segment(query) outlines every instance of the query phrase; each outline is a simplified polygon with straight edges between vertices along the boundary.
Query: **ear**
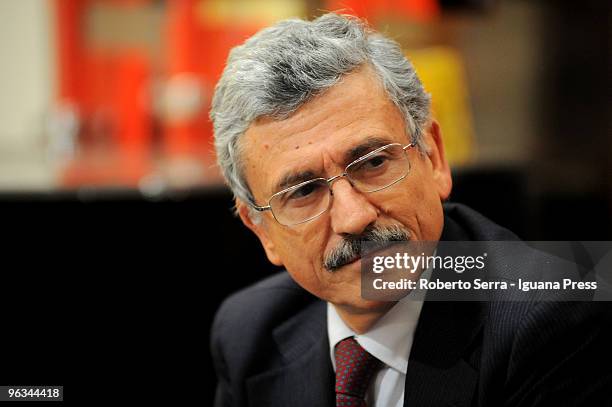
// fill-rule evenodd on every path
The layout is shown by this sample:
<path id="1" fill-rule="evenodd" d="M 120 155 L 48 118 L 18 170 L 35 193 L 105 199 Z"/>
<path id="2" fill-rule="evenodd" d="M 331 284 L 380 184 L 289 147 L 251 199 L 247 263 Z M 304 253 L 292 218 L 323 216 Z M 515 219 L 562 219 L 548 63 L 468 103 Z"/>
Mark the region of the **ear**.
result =
<path id="1" fill-rule="evenodd" d="M 427 135 L 426 136 L 429 149 L 428 155 L 432 166 L 433 176 L 440 199 L 443 200 L 447 199 L 450 194 L 452 187 L 452 179 L 449 165 L 446 159 L 440 127 L 437 121 L 432 120 L 427 131 Z"/>
<path id="2" fill-rule="evenodd" d="M 236 205 L 238 214 L 244 225 L 256 234 L 260 241 L 270 262 L 277 266 L 282 266 L 283 264 L 272 240 L 270 239 L 269 234 L 263 221 L 260 223 L 254 223 L 249 214 L 249 208 L 245 203 L 238 199 L 236 199 Z"/>

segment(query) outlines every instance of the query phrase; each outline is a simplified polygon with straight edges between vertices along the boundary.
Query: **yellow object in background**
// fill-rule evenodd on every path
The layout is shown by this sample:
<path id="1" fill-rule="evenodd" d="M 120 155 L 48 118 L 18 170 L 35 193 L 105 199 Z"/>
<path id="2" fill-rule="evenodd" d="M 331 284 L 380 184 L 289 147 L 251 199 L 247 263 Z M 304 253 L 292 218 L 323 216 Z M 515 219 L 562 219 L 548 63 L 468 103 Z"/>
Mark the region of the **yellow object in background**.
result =
<path id="1" fill-rule="evenodd" d="M 206 26 L 210 27 L 225 26 L 230 25 L 236 27 L 250 27 L 254 26 L 259 27 L 270 25 L 282 19 L 293 17 L 305 16 L 306 12 L 306 5 L 305 0 L 201 0 L 198 4 L 197 12 L 202 23 Z"/>
<path id="2" fill-rule="evenodd" d="M 433 47 L 409 52 L 408 58 L 413 62 L 418 75 L 422 81 L 426 90 L 432 95 L 432 109 L 434 118 L 438 120 L 442 131 L 447 159 L 451 165 L 460 165 L 467 164 L 473 160 L 476 153 L 475 148 L 472 118 L 465 72 L 461 55 L 453 49 L 448 47 Z"/>

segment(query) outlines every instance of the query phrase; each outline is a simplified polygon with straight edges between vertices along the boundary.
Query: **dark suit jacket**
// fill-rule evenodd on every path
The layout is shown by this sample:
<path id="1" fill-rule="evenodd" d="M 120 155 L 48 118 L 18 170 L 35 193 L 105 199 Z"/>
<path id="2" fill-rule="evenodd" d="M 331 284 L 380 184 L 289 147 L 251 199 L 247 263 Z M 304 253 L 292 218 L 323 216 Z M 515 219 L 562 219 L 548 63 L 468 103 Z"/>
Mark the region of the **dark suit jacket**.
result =
<path id="1" fill-rule="evenodd" d="M 610 348 L 612 344 L 611 303 L 567 302 L 540 301 L 536 298 L 517 301 L 501 298 L 491 302 L 424 302 L 409 359 L 405 388 L 405 406 L 481 406 L 584 405 L 589 406 L 612 405 L 612 368 Z M 334 406 L 334 374 L 329 356 L 325 303 L 300 288 L 285 272 L 236 293 L 225 301 L 218 312 L 212 330 L 212 353 L 218 378 L 215 406 L 305 406 Z M 468 208 L 457 204 L 446 204 L 442 240 L 509 241 L 518 237 Z M 488 266 L 519 277 L 538 272 L 551 262 L 529 256 L 521 256 L 508 272 L 508 264 Z"/>

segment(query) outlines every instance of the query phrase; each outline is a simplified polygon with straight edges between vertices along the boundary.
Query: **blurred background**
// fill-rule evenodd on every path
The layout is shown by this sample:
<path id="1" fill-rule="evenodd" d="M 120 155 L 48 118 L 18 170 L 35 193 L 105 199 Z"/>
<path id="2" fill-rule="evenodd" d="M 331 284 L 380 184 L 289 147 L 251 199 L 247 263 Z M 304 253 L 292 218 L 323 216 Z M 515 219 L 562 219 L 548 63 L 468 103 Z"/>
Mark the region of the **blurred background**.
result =
<path id="1" fill-rule="evenodd" d="M 434 116 L 440 121 L 456 183 L 451 200 L 467 203 L 528 240 L 612 240 L 612 134 L 610 124 L 612 9 L 610 1 L 419 0 L 0 0 L 0 205 L 4 235 L 2 301 L 5 314 L 14 316 L 15 332 L 1 339 L 12 352 L 5 361 L 2 382 L 61 384 L 84 379 L 78 372 L 91 372 L 92 377 L 117 382 L 135 381 L 158 386 L 179 382 L 192 385 L 206 405 L 212 397 L 214 378 L 208 354 L 208 329 L 220 301 L 230 293 L 273 272 L 256 241 L 231 214 L 231 196 L 220 178 L 212 149 L 212 127 L 207 116 L 214 87 L 230 49 L 261 28 L 287 17 L 311 18 L 331 9 L 358 15 L 401 44 L 433 98 Z M 47 357 L 24 356 L 25 349 L 38 349 Z"/>

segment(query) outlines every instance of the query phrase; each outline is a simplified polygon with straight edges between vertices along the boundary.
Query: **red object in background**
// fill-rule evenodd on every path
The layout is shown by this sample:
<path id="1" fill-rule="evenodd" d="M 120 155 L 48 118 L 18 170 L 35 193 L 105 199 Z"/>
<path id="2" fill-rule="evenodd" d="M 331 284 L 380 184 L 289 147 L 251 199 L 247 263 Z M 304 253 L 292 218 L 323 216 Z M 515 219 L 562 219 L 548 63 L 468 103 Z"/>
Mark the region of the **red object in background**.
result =
<path id="1" fill-rule="evenodd" d="M 167 30 L 168 44 L 167 48 L 168 64 L 169 73 L 195 72 L 197 69 L 195 56 L 197 52 L 195 41 L 195 36 L 197 32 L 197 23 L 195 17 L 195 7 L 198 0 L 173 0 L 166 3 L 167 11 Z"/>
<path id="2" fill-rule="evenodd" d="M 398 14 L 411 19 L 426 22 L 436 18 L 440 13 L 440 7 L 437 0 L 406 0 L 402 1 L 395 1 L 395 10 Z"/>
<path id="3" fill-rule="evenodd" d="M 336 11 L 357 16 L 361 18 L 369 19 L 373 19 L 386 16 L 392 16 L 421 21 L 428 21 L 438 16 L 440 11 L 438 0 L 327 0 L 325 9 L 329 11 Z"/>
<path id="4" fill-rule="evenodd" d="M 224 67 L 229 51 L 261 28 L 261 20 L 235 22 L 230 15 L 207 20 L 205 0 L 168 0 L 156 5 L 153 0 L 49 0 L 55 6 L 58 59 L 58 85 L 57 103 L 74 106 L 81 123 L 76 160 L 66 165 L 62 178 L 64 186 L 97 185 L 135 185 L 151 168 L 154 151 L 162 151 L 162 159 L 155 162 L 164 170 L 168 158 L 180 164 L 185 156 L 196 168 L 199 162 L 207 169 L 212 157 L 212 126 L 207 115 L 214 86 Z M 141 49 L 132 45 L 127 51 L 122 44 L 87 41 L 88 27 L 92 10 L 100 11 L 100 6 L 112 8 L 114 13 L 121 13 L 123 9 L 132 11 L 149 7 L 159 7 L 164 13 L 162 31 L 166 52 L 160 65 L 151 65 L 156 61 L 145 43 Z M 162 73 L 167 85 L 156 101 L 162 109 L 159 126 L 154 126 L 151 89 L 153 76 Z M 161 138 L 154 137 L 159 129 Z M 159 141 L 161 150 L 154 149 Z"/>
<path id="5" fill-rule="evenodd" d="M 89 2 L 88 0 L 54 0 L 54 5 L 56 21 L 56 31 L 58 59 L 58 100 L 65 101 L 78 104 L 81 98 L 79 76 L 79 64 L 83 59 L 85 52 L 83 43 L 84 39 L 81 22 L 83 21 L 83 16 Z"/>
<path id="6" fill-rule="evenodd" d="M 116 143 L 119 153 L 119 159 L 126 171 L 126 178 L 131 182 L 137 182 L 148 169 L 149 156 L 152 149 L 151 140 L 152 136 L 150 102 L 151 98 L 149 93 L 150 79 L 150 70 L 148 58 L 140 53 L 135 51 L 121 56 L 118 60 L 118 70 L 114 93 L 115 100 L 113 104 L 116 110 Z"/>
<path id="7" fill-rule="evenodd" d="M 87 46 L 85 25 L 89 8 L 101 0 L 53 0 L 56 14 L 58 61 L 58 103 L 69 103 L 75 106 L 80 119 L 82 128 L 78 140 L 80 152 L 75 161 L 68 164 L 62 177 L 63 185 L 72 186 L 90 184 L 135 185 L 150 169 L 151 140 L 152 132 L 149 88 L 151 84 L 151 65 L 146 50 L 119 50 L 103 49 Z M 150 0 L 102 0 L 119 6 L 133 7 L 148 3 Z"/>
<path id="8" fill-rule="evenodd" d="M 112 3 L 122 6 L 128 6 L 141 5 L 146 4 L 151 2 L 151 0 L 101 0 L 106 2 L 107 3 L 114 4 Z"/>
<path id="9" fill-rule="evenodd" d="M 197 35 L 197 22 L 195 16 L 197 0 L 174 0 L 166 2 L 167 12 L 167 45 L 168 67 L 167 77 L 171 86 L 177 85 L 176 77 L 189 78 L 193 80 L 180 83 L 166 94 L 166 103 L 168 107 L 170 117 L 165 117 L 163 141 L 164 145 L 164 152 L 170 156 L 196 155 L 204 143 L 203 139 L 205 138 L 204 123 L 205 113 L 202 105 L 203 101 L 203 82 L 198 74 L 199 70 L 197 53 L 204 51 L 198 46 Z M 190 94 L 200 94 L 200 106 L 191 106 L 184 109 L 181 92 L 186 93 L 185 98 L 189 98 Z M 191 103 L 197 103 L 195 98 L 191 97 Z M 190 112 L 190 108 L 196 110 Z"/>
<path id="10" fill-rule="evenodd" d="M 350 14 L 364 19 L 368 19 L 379 15 L 380 11 L 386 9 L 389 2 L 389 0 L 377 1 L 379 0 L 327 0 L 325 9 L 329 11 L 335 11 L 344 14 Z"/>

